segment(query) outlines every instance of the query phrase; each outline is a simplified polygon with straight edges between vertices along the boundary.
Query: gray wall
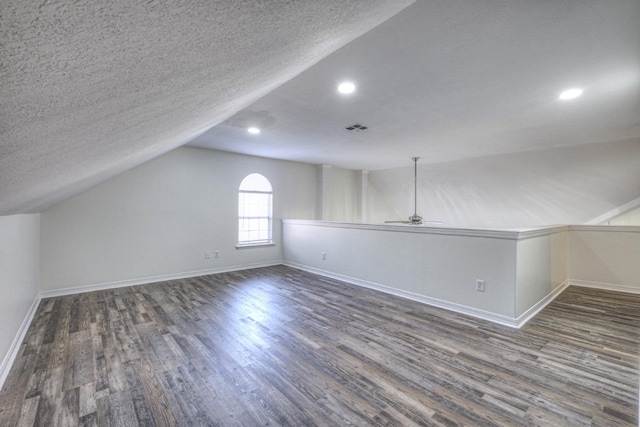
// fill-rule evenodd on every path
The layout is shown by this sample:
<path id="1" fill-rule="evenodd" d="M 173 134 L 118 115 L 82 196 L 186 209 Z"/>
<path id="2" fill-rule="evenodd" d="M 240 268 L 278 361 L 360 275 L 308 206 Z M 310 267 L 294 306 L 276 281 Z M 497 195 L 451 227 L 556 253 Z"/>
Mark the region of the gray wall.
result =
<path id="1" fill-rule="evenodd" d="M 281 230 L 280 218 L 313 218 L 316 198 L 316 168 L 311 165 L 184 147 L 171 152 L 97 186 L 42 212 L 41 290 L 47 291 L 79 286 L 193 273 L 214 269 L 278 262 L 282 259 Z M 237 194 L 240 183 L 245 176 L 253 172 L 261 173 L 271 181 L 274 191 L 274 246 L 239 250 L 234 247 L 237 242 Z M 205 259 L 204 251 L 212 251 L 211 259 Z M 221 256 L 216 259 L 213 255 L 218 250 Z"/>
<path id="2" fill-rule="evenodd" d="M 0 357 L 5 360 L 1 365 L 4 369 L 7 356 L 17 332 L 25 319 L 38 293 L 38 279 L 40 214 L 0 216 L 0 343 Z"/>
<path id="3" fill-rule="evenodd" d="M 572 226 L 569 241 L 569 272 L 571 280 L 584 286 L 591 286 L 606 289 L 611 289 L 636 293 L 640 293 L 640 231 L 640 227 L 636 226 Z"/>

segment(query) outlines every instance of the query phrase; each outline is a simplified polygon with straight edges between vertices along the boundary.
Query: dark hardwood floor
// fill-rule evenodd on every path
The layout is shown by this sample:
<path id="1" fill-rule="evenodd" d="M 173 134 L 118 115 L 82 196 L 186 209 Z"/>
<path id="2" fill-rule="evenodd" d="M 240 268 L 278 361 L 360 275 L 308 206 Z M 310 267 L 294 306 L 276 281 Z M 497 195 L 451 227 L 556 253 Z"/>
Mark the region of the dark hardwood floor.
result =
<path id="1" fill-rule="evenodd" d="M 520 331 L 285 267 L 279 266 L 47 299 L 42 301 L 0 396 L 0 426 L 58 425 L 109 426 L 154 425 L 203 426 L 312 425 L 565 426 L 574 425 L 637 426 L 640 313 L 640 295 L 570 287 Z"/>

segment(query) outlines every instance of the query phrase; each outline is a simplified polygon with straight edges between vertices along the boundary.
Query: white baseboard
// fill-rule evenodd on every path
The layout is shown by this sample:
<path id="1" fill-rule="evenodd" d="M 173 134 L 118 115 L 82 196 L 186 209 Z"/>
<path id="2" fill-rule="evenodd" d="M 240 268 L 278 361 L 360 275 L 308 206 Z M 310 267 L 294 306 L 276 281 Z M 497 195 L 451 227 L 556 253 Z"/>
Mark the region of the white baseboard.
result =
<path id="1" fill-rule="evenodd" d="M 520 323 L 518 319 L 513 318 L 450 302 L 418 294 L 363 280 L 303 265 L 288 261 L 283 261 L 284 265 L 323 276 L 346 282 L 352 284 L 376 290 L 404 298 L 420 302 L 425 304 L 478 318 L 513 328 L 519 328 L 525 323 Z"/>
<path id="2" fill-rule="evenodd" d="M 17 356 L 23 341 L 30 326 L 41 300 L 40 295 L 36 295 L 36 296 L 25 316 L 24 320 L 19 328 L 15 337 L 11 345 L 0 366 L 0 388 L 1 390 L 12 366 Z"/>
<path id="3" fill-rule="evenodd" d="M 154 276 L 118 281 L 101 283 L 61 289 L 40 292 L 39 297 L 43 299 L 53 297 L 62 296 L 94 291 L 112 289 L 123 287 L 133 286 L 158 282 L 203 276 L 213 274 L 257 268 L 281 265 L 281 261 L 274 262 L 254 263 L 254 264 L 230 266 L 211 269 L 201 270 L 172 274 Z"/>
<path id="4" fill-rule="evenodd" d="M 575 286 L 591 288 L 614 291 L 627 293 L 640 294 L 640 286 L 627 285 L 619 284 L 614 284 L 598 282 L 579 280 L 573 279 L 569 279 L 569 284 Z"/>
<path id="5" fill-rule="evenodd" d="M 549 304 L 568 287 L 571 283 L 567 280 L 557 287 L 517 318 L 518 329 L 523 326 L 543 309 Z"/>

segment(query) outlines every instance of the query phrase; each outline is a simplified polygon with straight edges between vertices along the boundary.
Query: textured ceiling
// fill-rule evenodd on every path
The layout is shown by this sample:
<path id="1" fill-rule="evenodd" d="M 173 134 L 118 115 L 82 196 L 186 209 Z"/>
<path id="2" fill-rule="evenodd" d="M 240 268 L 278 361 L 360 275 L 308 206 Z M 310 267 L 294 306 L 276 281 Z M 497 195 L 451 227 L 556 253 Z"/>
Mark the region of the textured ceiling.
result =
<path id="1" fill-rule="evenodd" d="M 640 0 L 586 1 L 421 0 L 412 5 L 363 36 L 355 40 L 221 124 L 196 138 L 190 145 L 355 169 L 377 170 L 408 165 L 412 156 L 421 156 L 421 163 L 434 163 L 615 141 L 640 141 Z M 565 102 L 556 99 L 561 90 L 576 86 L 585 89 L 582 98 Z M 351 79 L 359 86 L 352 96 L 340 96 L 334 88 L 342 79 Z M 348 132 L 343 128 L 356 122 L 369 127 L 365 132 Z M 256 123 L 264 128 L 259 135 L 248 135 L 246 125 Z M 571 164 L 573 151 L 554 151 L 563 161 Z"/>
<path id="2" fill-rule="evenodd" d="M 38 211 L 134 166 L 183 144 L 210 127 L 228 118 L 337 49 L 358 37 L 410 4 L 411 0 L 355 0 L 261 1 L 257 0 L 181 1 L 110 1 L 2 0 L 0 11 L 0 215 Z"/>

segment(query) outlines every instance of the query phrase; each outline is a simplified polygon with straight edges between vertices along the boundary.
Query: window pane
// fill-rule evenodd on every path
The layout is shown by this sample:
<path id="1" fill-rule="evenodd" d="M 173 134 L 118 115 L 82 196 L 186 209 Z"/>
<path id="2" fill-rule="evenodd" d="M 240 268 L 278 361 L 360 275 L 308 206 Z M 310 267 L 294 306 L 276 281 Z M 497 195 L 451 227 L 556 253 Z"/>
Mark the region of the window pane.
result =
<path id="1" fill-rule="evenodd" d="M 239 189 L 246 191 L 262 191 L 271 192 L 272 188 L 269 180 L 260 174 L 255 173 L 246 176 L 240 185 Z"/>
<path id="2" fill-rule="evenodd" d="M 260 174 L 253 174 L 246 177 L 242 182 L 239 193 L 238 202 L 238 240 L 240 243 L 263 242 L 270 242 L 272 233 L 271 231 L 272 223 L 272 199 L 271 186 L 268 180 Z M 267 193 L 259 192 L 261 191 L 267 191 Z"/>
<path id="3" fill-rule="evenodd" d="M 239 200 L 239 216 L 250 217 L 269 217 L 271 214 L 271 194 L 240 193 Z"/>
<path id="4" fill-rule="evenodd" d="M 268 206 L 267 206 L 263 204 L 261 205 L 256 205 L 252 206 L 250 212 L 250 216 L 259 217 L 264 217 L 269 216 L 269 211 Z"/>
<path id="5" fill-rule="evenodd" d="M 240 231 L 239 234 L 239 241 L 241 242 L 248 241 L 249 239 L 249 232 L 247 231 Z"/>

